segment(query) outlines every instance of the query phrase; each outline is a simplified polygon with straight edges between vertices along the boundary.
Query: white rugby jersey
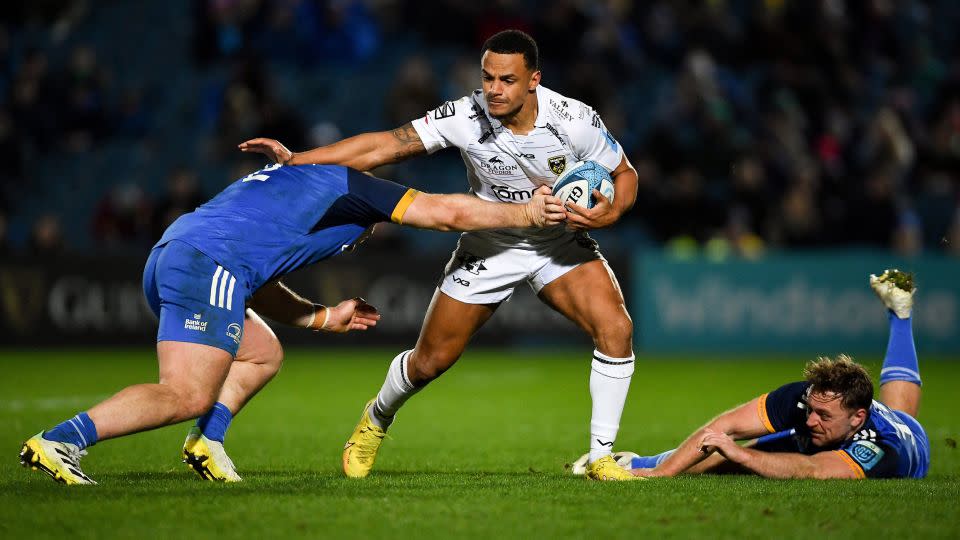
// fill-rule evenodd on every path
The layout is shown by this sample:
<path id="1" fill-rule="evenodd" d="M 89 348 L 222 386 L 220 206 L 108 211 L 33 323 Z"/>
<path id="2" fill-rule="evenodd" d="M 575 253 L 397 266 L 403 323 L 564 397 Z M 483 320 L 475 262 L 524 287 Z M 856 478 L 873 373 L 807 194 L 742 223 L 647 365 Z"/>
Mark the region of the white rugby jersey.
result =
<path id="1" fill-rule="evenodd" d="M 530 199 L 534 190 L 543 185 L 551 186 L 565 168 L 581 160 L 594 160 L 611 172 L 621 163 L 623 150 L 617 141 L 608 131 L 597 113 L 586 104 L 563 96 L 542 86 L 537 86 L 538 112 L 533 130 L 526 135 L 516 135 L 489 114 L 485 97 L 480 89 L 456 101 L 448 101 L 412 122 L 428 153 L 452 146 L 457 147 L 465 164 L 471 191 L 480 198 L 490 201 L 524 203 Z M 521 229 L 503 229 L 487 233 L 509 243 L 555 238 L 563 233 L 563 226 L 545 230 Z"/>

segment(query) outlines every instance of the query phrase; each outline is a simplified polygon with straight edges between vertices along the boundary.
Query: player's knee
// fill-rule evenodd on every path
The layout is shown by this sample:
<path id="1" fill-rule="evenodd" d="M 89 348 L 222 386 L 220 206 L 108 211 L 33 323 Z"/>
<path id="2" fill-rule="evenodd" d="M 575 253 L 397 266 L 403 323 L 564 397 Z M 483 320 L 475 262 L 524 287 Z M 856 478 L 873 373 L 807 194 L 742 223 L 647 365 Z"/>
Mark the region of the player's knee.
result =
<path id="1" fill-rule="evenodd" d="M 193 388 L 191 389 L 182 389 L 179 393 L 178 405 L 179 415 L 178 421 L 181 421 L 199 417 L 211 410 L 216 402 L 217 395 L 200 389 Z"/>
<path id="2" fill-rule="evenodd" d="M 273 339 L 265 354 L 264 364 L 270 371 L 270 375 L 271 377 L 279 371 L 282 365 L 284 357 L 284 350 L 278 339 Z"/>
<path id="3" fill-rule="evenodd" d="M 625 314 L 607 320 L 594 331 L 594 339 L 596 347 L 603 353 L 617 356 L 629 356 L 632 350 L 632 340 L 634 329 L 632 321 L 629 316 Z"/>
<path id="4" fill-rule="evenodd" d="M 439 377 L 455 363 L 459 357 L 459 354 L 443 351 L 433 351 L 423 352 L 415 351 L 411 356 L 407 366 L 408 375 L 412 383 L 417 386 L 422 386 Z"/>

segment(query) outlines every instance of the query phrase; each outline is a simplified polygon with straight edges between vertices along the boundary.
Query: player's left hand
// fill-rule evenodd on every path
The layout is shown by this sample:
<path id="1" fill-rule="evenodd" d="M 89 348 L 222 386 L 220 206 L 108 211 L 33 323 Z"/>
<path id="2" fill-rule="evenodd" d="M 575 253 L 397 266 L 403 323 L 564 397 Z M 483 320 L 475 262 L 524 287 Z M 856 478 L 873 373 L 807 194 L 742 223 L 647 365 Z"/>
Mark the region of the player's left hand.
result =
<path id="1" fill-rule="evenodd" d="M 599 190 L 594 189 L 593 194 L 594 199 L 597 201 L 593 208 L 589 209 L 573 203 L 567 203 L 568 213 L 566 229 L 575 231 L 599 229 L 610 226 L 620 218 L 620 214 L 613 206 L 610 200 L 601 194 Z"/>
<path id="2" fill-rule="evenodd" d="M 707 428 L 704 435 L 699 444 L 700 451 L 706 454 L 717 452 L 732 461 L 736 461 L 736 457 L 741 448 L 730 436 L 725 433 L 711 430 Z"/>
<path id="3" fill-rule="evenodd" d="M 328 306 L 329 316 L 323 328 L 327 332 L 344 333 L 354 330 L 365 330 L 376 325 L 381 316 L 376 308 L 368 303 L 362 298 L 357 297 L 352 299 L 345 300 L 334 306 Z"/>

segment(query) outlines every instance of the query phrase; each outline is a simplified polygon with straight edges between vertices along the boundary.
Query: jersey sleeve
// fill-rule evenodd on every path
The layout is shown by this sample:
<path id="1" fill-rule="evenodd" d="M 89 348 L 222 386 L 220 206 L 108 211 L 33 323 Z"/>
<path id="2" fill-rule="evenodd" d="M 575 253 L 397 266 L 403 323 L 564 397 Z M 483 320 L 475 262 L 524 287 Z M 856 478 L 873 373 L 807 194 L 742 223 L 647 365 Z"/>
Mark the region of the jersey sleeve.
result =
<path id="1" fill-rule="evenodd" d="M 462 148 L 467 146 L 474 131 L 474 121 L 469 117 L 474 113 L 471 100 L 468 96 L 455 101 L 448 101 L 429 111 L 421 118 L 416 119 L 411 122 L 418 134 L 427 152 L 431 154 L 438 150 L 452 146 Z"/>
<path id="2" fill-rule="evenodd" d="M 768 393 L 761 395 L 758 401 L 758 414 L 766 429 L 771 433 L 782 431 L 797 427 L 803 426 L 806 420 L 806 411 L 804 399 L 809 383 L 801 381 L 786 384 Z"/>
<path id="3" fill-rule="evenodd" d="M 879 441 L 865 440 L 855 440 L 846 444 L 840 449 L 835 451 L 847 464 L 859 478 L 893 478 L 898 476 L 898 469 L 899 457 L 894 448 Z"/>
<path id="4" fill-rule="evenodd" d="M 590 160 L 595 161 L 611 172 L 618 167 L 623 158 L 623 149 L 615 138 L 606 127 L 599 115 L 591 108 L 584 106 L 586 114 L 570 122 L 568 127 L 572 146 L 578 160 Z"/>
<path id="5" fill-rule="evenodd" d="M 348 214 L 351 221 L 359 224 L 366 225 L 386 221 L 401 223 L 405 212 L 419 192 L 416 190 L 391 181 L 371 176 L 352 169 L 348 169 L 348 192 L 338 210 Z"/>

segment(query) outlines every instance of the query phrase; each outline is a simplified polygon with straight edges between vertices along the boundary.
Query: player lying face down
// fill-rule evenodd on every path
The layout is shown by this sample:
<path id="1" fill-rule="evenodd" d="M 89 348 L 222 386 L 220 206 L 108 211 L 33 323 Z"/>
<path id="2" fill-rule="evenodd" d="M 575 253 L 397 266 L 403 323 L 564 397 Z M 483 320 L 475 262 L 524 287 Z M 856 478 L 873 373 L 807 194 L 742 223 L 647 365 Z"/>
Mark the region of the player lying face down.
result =
<path id="1" fill-rule="evenodd" d="M 916 419 L 920 397 L 920 378 L 910 319 L 913 299 L 912 279 L 897 271 L 887 271 L 881 277 L 871 276 L 871 285 L 889 311 L 890 337 L 880 379 L 880 401 L 873 401 L 873 384 L 865 369 L 843 354 L 836 358 L 820 358 L 806 366 L 804 381 L 786 384 L 717 417 L 687 438 L 678 448 L 655 456 L 620 454 L 618 462 L 633 469 L 635 475 L 643 477 L 672 476 L 678 474 L 746 472 L 774 478 L 878 478 L 899 477 L 922 478 L 929 468 L 929 443 L 922 427 Z M 749 441 L 744 447 L 736 441 Z"/>
<path id="2" fill-rule="evenodd" d="M 143 280 L 146 299 L 159 319 L 157 342 L 159 382 L 129 386 L 110 398 L 25 441 L 20 454 L 21 463 L 70 485 L 95 483 L 79 468 L 84 449 L 100 441 L 200 417 L 184 443 L 183 460 L 206 480 L 235 481 L 241 480 L 222 445 L 231 418 L 278 372 L 284 353 L 276 336 L 257 313 L 299 327 L 336 332 L 364 330 L 377 324 L 380 314 L 360 298 L 350 299 L 329 307 L 301 298 L 278 280 L 297 269 L 351 250 L 365 239 L 374 224 L 385 221 L 427 229 L 467 231 L 500 227 L 540 227 L 558 224 L 566 218 L 562 204 L 544 188 L 535 192 L 526 204 L 492 203 L 465 194 L 429 195 L 340 166 L 290 166 L 272 165 L 238 180 L 195 211 L 182 216 L 168 228 L 147 259 Z"/>

